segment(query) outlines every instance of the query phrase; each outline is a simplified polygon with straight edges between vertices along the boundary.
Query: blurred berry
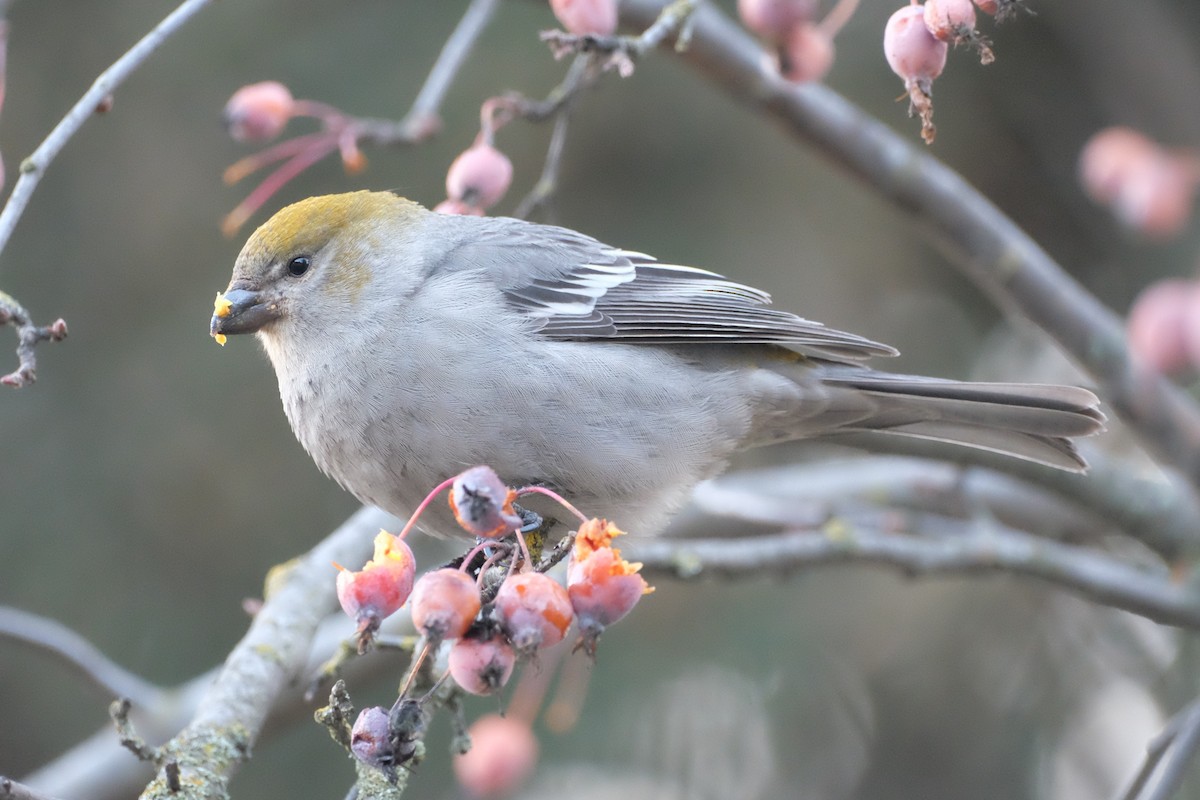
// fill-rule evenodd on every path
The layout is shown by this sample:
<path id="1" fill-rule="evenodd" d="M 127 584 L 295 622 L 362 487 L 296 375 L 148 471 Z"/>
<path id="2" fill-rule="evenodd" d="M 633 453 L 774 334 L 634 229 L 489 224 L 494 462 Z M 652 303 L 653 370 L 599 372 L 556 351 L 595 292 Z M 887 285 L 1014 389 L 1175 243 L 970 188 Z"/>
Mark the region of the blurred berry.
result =
<path id="1" fill-rule="evenodd" d="M 1135 300 L 1127 318 L 1127 336 L 1133 357 L 1143 364 L 1163 373 L 1175 372 L 1195 362 L 1195 355 L 1200 355 L 1200 335 L 1189 337 L 1189 328 L 1200 327 L 1196 323 L 1188 324 L 1189 316 L 1200 319 L 1200 306 L 1197 302 L 1197 285 L 1193 282 L 1173 278 L 1150 285 Z M 1192 337 L 1198 340 L 1189 351 L 1189 341 Z"/>
<path id="2" fill-rule="evenodd" d="M 798 25 L 812 21 L 817 11 L 818 4 L 817 0 L 738 0 L 738 13 L 744 25 L 750 30 L 765 39 L 774 42 L 783 42 L 791 31 Z"/>
<path id="3" fill-rule="evenodd" d="M 417 582 L 412 594 L 411 611 L 414 626 L 429 639 L 435 641 L 460 637 L 473 622 L 481 607 L 480 593 L 475 581 L 465 573 L 453 568 L 445 568 L 425 573 Z"/>
<path id="4" fill-rule="evenodd" d="M 1081 152 L 1079 165 L 1080 179 L 1087 194 L 1097 202 L 1107 205 L 1124 225 L 1146 236 L 1165 238 L 1181 233 L 1191 216 L 1198 176 L 1194 158 L 1189 155 L 1171 152 L 1140 133 L 1128 128 L 1114 127 L 1100 131 L 1089 140 Z"/>
<path id="5" fill-rule="evenodd" d="M 509 576 L 501 586 L 495 599 L 495 608 L 518 655 L 525 657 L 532 655 L 538 649 L 552 646 L 563 640 L 572 620 L 573 612 L 567 591 L 556 581 L 541 573 L 529 572 Z"/>
<path id="6" fill-rule="evenodd" d="M 835 47 L 832 37 L 821 27 L 808 21 L 795 26 L 788 32 L 781 49 L 782 74 L 788 80 L 796 83 L 819 82 L 827 75 L 833 64 L 835 56 Z"/>
<path id="7" fill-rule="evenodd" d="M 224 120 L 231 137 L 238 141 L 264 141 L 272 139 L 279 135 L 292 115 L 295 101 L 287 87 L 276 81 L 266 81 L 245 86 L 235 92 L 227 103 L 224 112 Z"/>
<path id="8" fill-rule="evenodd" d="M 618 0 L 550 0 L 552 11 L 562 26 L 571 34 L 584 35 L 611 36 L 616 32 L 618 21 Z"/>
<path id="9" fill-rule="evenodd" d="M 528 723 L 514 719 L 491 714 L 479 718 L 467 730 L 472 742 L 470 751 L 454 757 L 454 771 L 459 784 L 469 797 L 484 800 L 511 796 L 528 778 L 536 766 L 538 755 L 538 743 Z"/>

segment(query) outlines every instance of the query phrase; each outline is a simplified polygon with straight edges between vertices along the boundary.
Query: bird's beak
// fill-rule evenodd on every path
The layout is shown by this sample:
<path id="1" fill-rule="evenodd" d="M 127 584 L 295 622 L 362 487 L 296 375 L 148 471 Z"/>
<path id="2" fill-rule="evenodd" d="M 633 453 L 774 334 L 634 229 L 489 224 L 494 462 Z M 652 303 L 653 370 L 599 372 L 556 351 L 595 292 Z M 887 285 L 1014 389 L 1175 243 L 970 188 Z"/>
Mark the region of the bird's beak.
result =
<path id="1" fill-rule="evenodd" d="M 255 332 L 281 316 L 278 302 L 267 299 L 260 291 L 243 288 L 232 288 L 217 296 L 210 324 L 210 335 L 223 345 L 225 335 L 231 335 Z"/>

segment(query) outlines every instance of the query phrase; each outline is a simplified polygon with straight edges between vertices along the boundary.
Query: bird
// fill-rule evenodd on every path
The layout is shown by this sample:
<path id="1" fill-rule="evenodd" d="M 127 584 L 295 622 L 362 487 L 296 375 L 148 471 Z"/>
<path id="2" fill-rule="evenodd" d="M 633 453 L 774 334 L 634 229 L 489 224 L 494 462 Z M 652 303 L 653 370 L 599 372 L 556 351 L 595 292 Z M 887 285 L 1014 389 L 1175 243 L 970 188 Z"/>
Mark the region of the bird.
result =
<path id="1" fill-rule="evenodd" d="M 704 269 L 661 262 L 645 254 L 608 245 L 575 230 L 509 218 L 439 214 L 389 191 L 361 191 L 311 197 L 283 208 L 250 235 L 210 320 L 210 336 L 256 334 L 277 376 L 282 405 L 293 432 L 319 468 L 362 502 L 405 518 L 437 484 L 471 466 L 489 464 L 509 486 L 542 485 L 557 491 L 588 514 L 618 521 L 631 533 L 659 533 L 698 483 L 722 473 L 735 453 L 762 446 L 853 431 L 954 442 L 1080 473 L 1087 468 L 1072 440 L 1102 431 L 1105 419 L 1095 393 L 1075 386 L 960 381 L 890 373 L 868 366 L 867 359 L 897 355 L 895 348 L 775 308 L 768 293 Z M 444 511 L 422 519 L 426 531 L 453 536 L 454 520 Z"/>

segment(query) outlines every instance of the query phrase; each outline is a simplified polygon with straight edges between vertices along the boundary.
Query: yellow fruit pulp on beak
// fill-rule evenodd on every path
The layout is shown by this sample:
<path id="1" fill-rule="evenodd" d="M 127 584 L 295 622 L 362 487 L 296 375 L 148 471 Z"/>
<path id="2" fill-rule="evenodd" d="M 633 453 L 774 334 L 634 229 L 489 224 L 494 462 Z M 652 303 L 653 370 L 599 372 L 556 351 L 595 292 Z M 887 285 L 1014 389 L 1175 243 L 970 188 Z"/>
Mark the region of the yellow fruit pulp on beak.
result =
<path id="1" fill-rule="evenodd" d="M 214 303 L 214 312 L 215 316 L 223 318 L 229 316 L 232 302 L 225 298 L 224 294 L 218 291 Z"/>

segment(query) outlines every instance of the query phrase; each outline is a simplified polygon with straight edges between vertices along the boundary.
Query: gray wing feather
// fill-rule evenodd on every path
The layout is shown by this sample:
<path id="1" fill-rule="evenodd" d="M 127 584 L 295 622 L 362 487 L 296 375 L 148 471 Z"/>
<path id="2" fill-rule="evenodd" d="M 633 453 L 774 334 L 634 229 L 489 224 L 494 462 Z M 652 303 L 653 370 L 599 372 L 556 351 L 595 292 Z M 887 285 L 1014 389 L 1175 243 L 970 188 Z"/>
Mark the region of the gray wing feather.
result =
<path id="1" fill-rule="evenodd" d="M 610 339 L 630 343 L 681 344 L 712 342 L 735 344 L 776 344 L 814 357 L 855 360 L 880 355 L 896 355 L 894 348 L 770 307 L 771 295 L 759 289 L 734 282 L 716 273 L 693 267 L 659 263 L 645 254 L 611 247 L 571 230 L 501 218 L 476 218 L 469 234 L 440 265 L 483 269 L 496 283 L 510 304 L 530 317 L 544 336 L 561 339 Z"/>

